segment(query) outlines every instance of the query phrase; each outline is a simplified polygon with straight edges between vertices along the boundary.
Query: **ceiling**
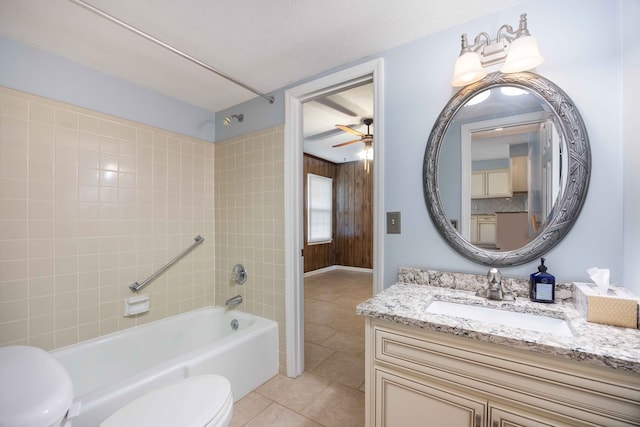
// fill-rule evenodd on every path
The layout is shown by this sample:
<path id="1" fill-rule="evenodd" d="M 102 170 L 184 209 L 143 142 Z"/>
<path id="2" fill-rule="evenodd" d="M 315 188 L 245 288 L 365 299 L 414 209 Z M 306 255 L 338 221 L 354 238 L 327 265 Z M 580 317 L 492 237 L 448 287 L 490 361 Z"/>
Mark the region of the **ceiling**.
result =
<path id="1" fill-rule="evenodd" d="M 263 93 L 267 93 L 314 75 L 479 17 L 518 4 L 520 0 L 273 0 L 135 0 L 85 0 L 90 4 L 254 88 Z M 66 0 L 0 0 L 0 35 L 74 61 L 213 112 L 228 108 L 252 98 L 256 95 L 137 35 Z"/>
<path id="2" fill-rule="evenodd" d="M 358 136 L 345 132 L 335 127 L 336 124 L 345 125 L 364 134 L 367 134 L 367 126 L 362 123 L 365 118 L 374 118 L 373 111 L 373 84 L 369 82 L 349 89 L 307 102 L 303 106 L 303 124 L 304 152 L 335 163 L 341 163 L 360 160 L 359 155 L 364 148 L 364 143 L 360 142 L 340 147 L 332 147 L 334 145 L 358 139 Z M 369 126 L 369 132 L 373 133 L 373 126 Z"/>

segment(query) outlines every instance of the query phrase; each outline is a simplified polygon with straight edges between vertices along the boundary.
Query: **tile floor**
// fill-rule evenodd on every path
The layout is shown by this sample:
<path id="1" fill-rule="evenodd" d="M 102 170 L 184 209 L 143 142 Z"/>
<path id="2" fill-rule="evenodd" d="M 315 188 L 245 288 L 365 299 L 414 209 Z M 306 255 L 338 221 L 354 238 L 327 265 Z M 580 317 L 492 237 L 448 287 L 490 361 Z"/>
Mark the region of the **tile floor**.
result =
<path id="1" fill-rule="evenodd" d="M 239 401 L 235 403 L 231 427 L 244 426 L 249 427 L 272 426 L 292 427 L 325 426 L 355 427 L 364 425 L 364 319 L 354 313 L 356 305 L 372 296 L 372 274 L 368 273 L 335 270 L 305 278 L 305 373 L 296 379 L 291 379 L 283 375 L 278 375 Z"/>

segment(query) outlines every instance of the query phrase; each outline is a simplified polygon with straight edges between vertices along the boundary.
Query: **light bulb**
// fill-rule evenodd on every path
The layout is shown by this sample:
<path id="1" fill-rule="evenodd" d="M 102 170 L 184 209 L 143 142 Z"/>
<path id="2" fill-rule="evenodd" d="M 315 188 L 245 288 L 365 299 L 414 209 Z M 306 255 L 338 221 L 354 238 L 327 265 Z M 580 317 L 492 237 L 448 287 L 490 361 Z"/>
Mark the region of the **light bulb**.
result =
<path id="1" fill-rule="evenodd" d="M 512 73 L 529 70 L 541 64 L 544 60 L 544 58 L 540 56 L 536 40 L 532 36 L 528 35 L 526 36 L 518 37 L 510 45 L 506 60 L 500 71 L 506 73 Z"/>
<path id="2" fill-rule="evenodd" d="M 468 51 L 459 56 L 455 63 L 454 72 L 454 77 L 452 82 L 452 86 L 457 87 L 464 86 L 482 79 L 487 75 L 487 73 L 482 66 L 480 61 L 480 57 L 478 53 Z"/>

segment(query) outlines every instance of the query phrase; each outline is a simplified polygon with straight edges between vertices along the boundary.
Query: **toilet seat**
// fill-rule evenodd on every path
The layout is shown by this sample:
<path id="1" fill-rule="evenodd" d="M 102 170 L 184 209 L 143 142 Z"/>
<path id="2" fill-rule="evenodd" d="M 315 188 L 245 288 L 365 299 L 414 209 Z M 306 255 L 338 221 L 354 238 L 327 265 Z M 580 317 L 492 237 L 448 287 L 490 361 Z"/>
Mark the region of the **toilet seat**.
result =
<path id="1" fill-rule="evenodd" d="M 66 421 L 65 417 L 72 403 L 73 397 L 73 385 L 70 377 L 62 365 L 47 352 L 39 348 L 28 346 L 8 346 L 0 348 L 0 417 L 0 426 L 32 427 L 53 426 L 65 425 Z"/>
<path id="2" fill-rule="evenodd" d="M 232 415 L 233 401 L 230 383 L 226 378 L 216 375 L 200 375 L 186 378 L 177 383 L 154 390 L 129 403 L 108 417 L 100 426 L 105 427 L 160 427 L 164 426 L 171 427 L 177 426 L 194 427 L 225 426 L 229 424 Z"/>

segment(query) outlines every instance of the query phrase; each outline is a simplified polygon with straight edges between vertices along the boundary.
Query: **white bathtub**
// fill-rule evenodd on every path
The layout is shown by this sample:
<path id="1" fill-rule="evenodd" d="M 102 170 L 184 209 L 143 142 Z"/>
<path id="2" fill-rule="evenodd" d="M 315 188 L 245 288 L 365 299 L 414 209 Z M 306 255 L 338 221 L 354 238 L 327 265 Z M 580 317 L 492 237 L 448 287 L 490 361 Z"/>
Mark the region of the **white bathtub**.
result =
<path id="1" fill-rule="evenodd" d="M 278 373 L 278 341 L 277 324 L 273 321 L 237 311 L 227 311 L 221 307 L 208 307 L 101 337 L 50 352 L 69 371 L 74 387 L 75 401 L 81 401 L 80 413 L 73 421 L 73 427 L 94 427 L 115 411 L 133 399 L 150 390 L 186 377 L 205 373 L 222 375 L 230 381 L 234 400 L 239 399 Z M 233 331 L 231 323 L 234 318 L 238 320 L 239 328 Z"/>

